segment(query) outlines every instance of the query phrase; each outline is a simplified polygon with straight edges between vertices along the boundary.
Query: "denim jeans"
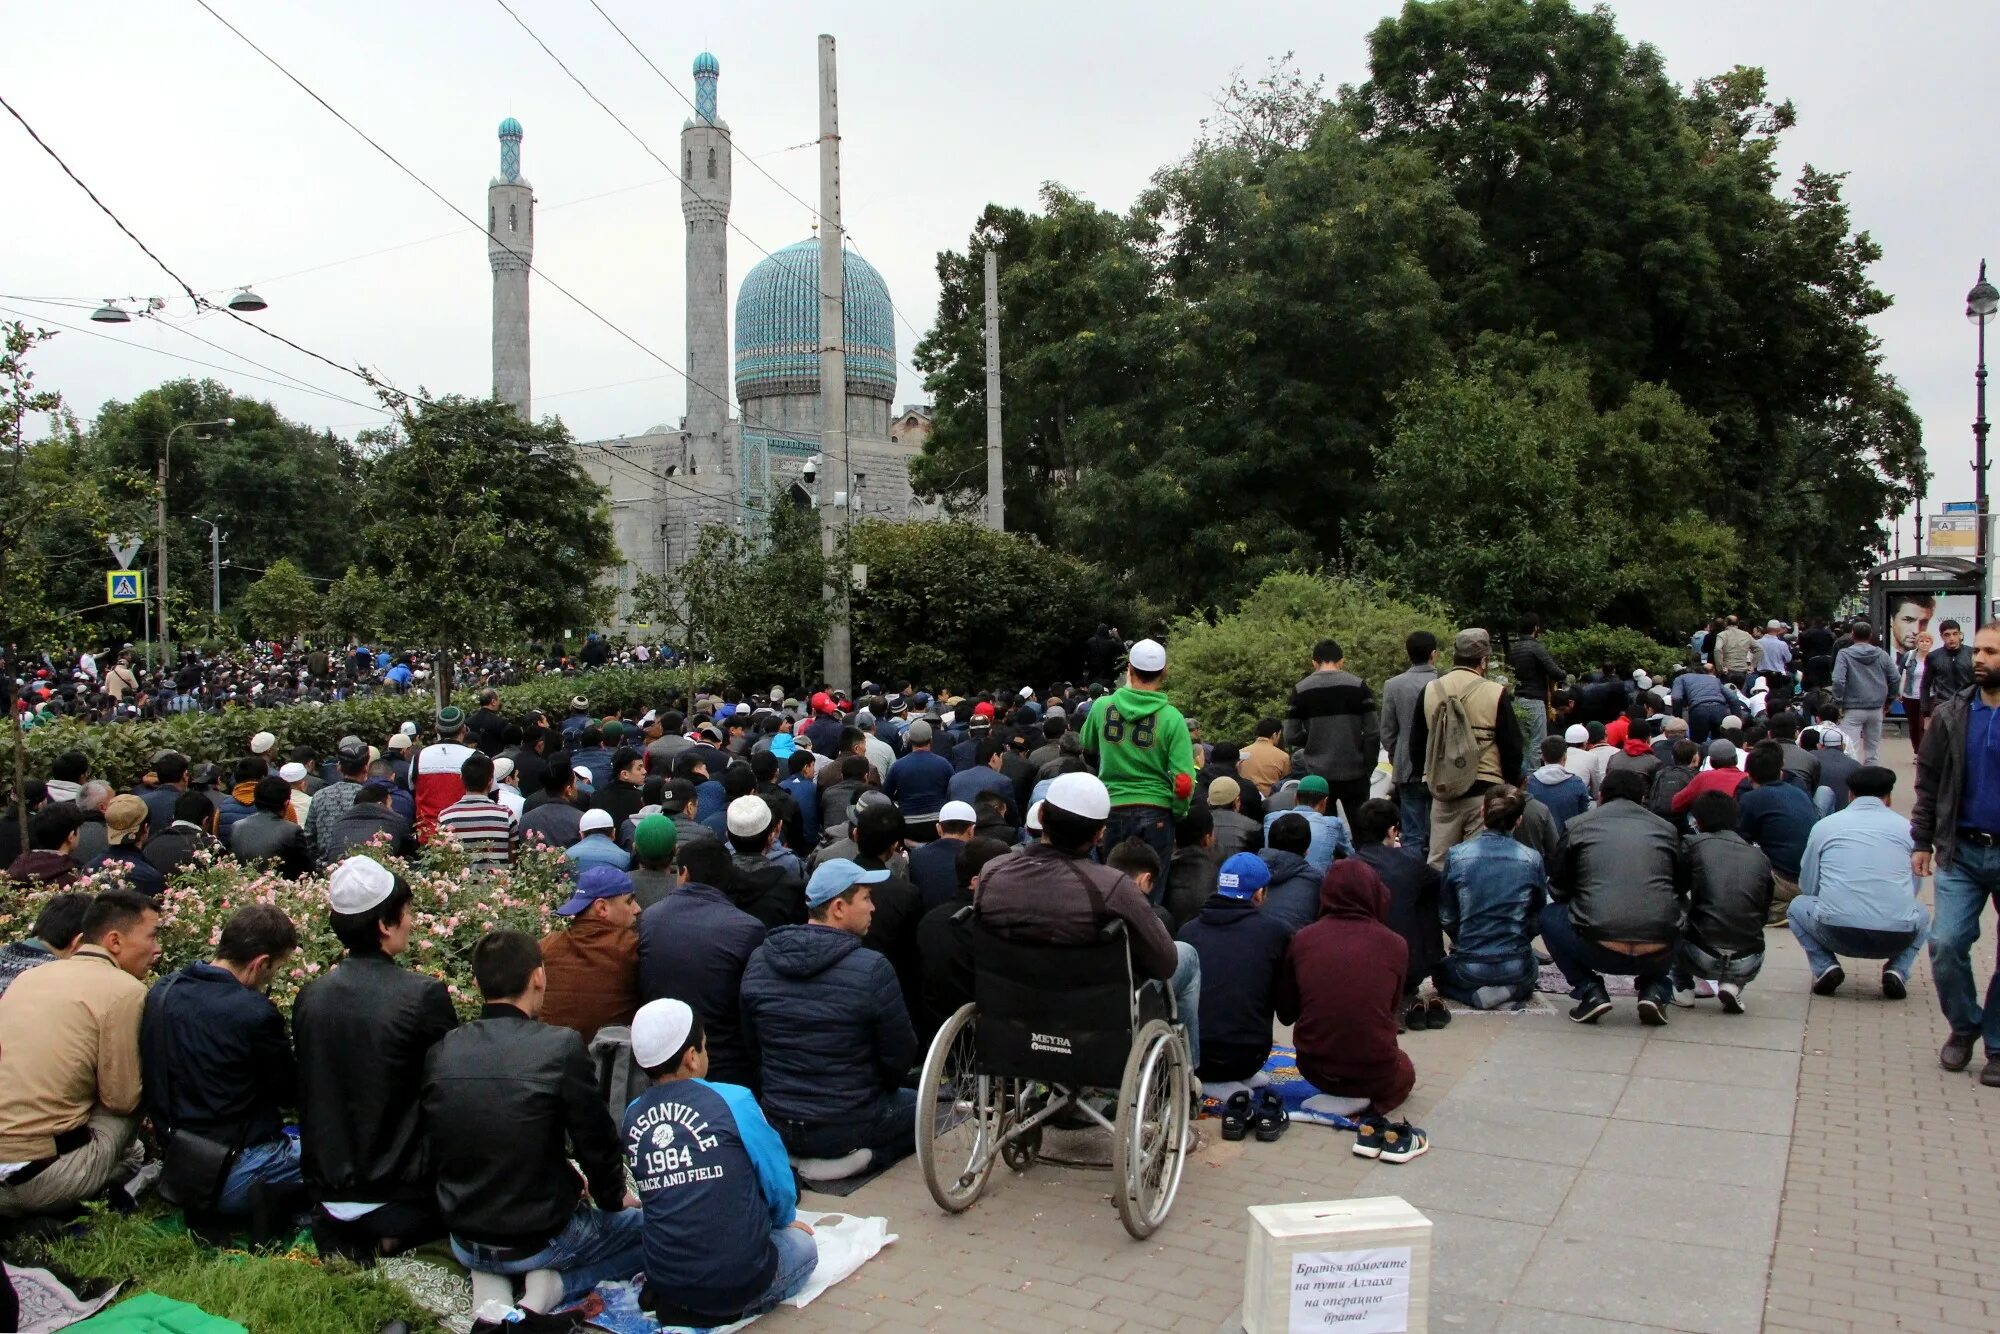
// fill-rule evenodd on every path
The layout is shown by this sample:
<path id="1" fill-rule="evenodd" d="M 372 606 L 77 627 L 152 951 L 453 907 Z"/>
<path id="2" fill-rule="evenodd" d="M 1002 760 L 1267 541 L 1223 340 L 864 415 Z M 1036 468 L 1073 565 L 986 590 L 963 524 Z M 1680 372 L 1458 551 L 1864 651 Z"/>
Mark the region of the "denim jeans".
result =
<path id="1" fill-rule="evenodd" d="M 864 1147 L 873 1153 L 872 1166 L 880 1167 L 914 1153 L 916 1092 L 899 1088 L 885 1093 L 872 1109 L 862 1111 L 845 1121 L 810 1122 L 772 1117 L 789 1154 L 803 1158 L 837 1159 Z"/>
<path id="2" fill-rule="evenodd" d="M 1761 952 L 1724 959 L 1691 940 L 1683 938 L 1673 968 L 1674 984 L 1679 991 L 1689 989 L 1695 977 L 1743 987 L 1755 979 L 1761 970 L 1765 955 Z"/>
<path id="3" fill-rule="evenodd" d="M 1169 984 L 1173 996 L 1177 1021 L 1185 1027 L 1189 1044 L 1191 1065 L 1200 1065 L 1199 1004 L 1201 985 L 1201 969 L 1199 956 L 1191 944 L 1176 941 L 1177 964 Z"/>
<path id="4" fill-rule="evenodd" d="M 1727 712 L 1727 707 L 1719 701 L 1708 701 L 1688 706 L 1687 719 L 1689 726 L 1689 738 L 1698 746 L 1703 746 L 1716 735 Z"/>
<path id="5" fill-rule="evenodd" d="M 1128 838 L 1136 837 L 1147 844 L 1160 858 L 1161 867 L 1148 898 L 1156 905 L 1164 902 L 1175 845 L 1174 826 L 1171 814 L 1166 808 L 1145 806 L 1113 807 L 1106 823 L 1101 849 L 1105 854 Z"/>
<path id="6" fill-rule="evenodd" d="M 1928 943 L 1933 976 L 1941 1008 L 1955 1035 L 1982 1034 L 1987 1055 L 2000 1055 L 2000 970 L 1989 980 L 1982 1008 L 1972 972 L 1970 948 L 1980 935 L 1980 918 L 1990 897 L 2000 894 L 2000 848 L 1981 848 L 1962 841 L 1957 846 L 1951 867 L 1937 870 L 1934 882 L 1934 917 Z"/>
<path id="7" fill-rule="evenodd" d="M 1537 977 L 1533 956 L 1529 953 L 1515 959 L 1484 958 L 1454 952 L 1438 963 L 1434 976 L 1434 984 L 1439 994 L 1478 1010 L 1492 1010 L 1502 1005 L 1526 1000 L 1534 994 Z"/>
<path id="8" fill-rule="evenodd" d="M 1427 785 L 1421 781 L 1398 783 L 1399 823 L 1402 847 L 1413 852 L 1418 859 L 1423 860 L 1428 857 L 1432 797 Z"/>
<path id="9" fill-rule="evenodd" d="M 1544 945 L 1570 985 L 1572 999 L 1609 994 L 1603 974 L 1634 976 L 1639 996 L 1663 1000 L 1671 988 L 1670 971 L 1677 952 L 1673 945 L 1645 956 L 1633 956 L 1609 949 L 1581 937 L 1572 925 L 1566 904 L 1550 903 L 1544 907 L 1540 920 Z"/>
<path id="10" fill-rule="evenodd" d="M 742 1312 L 744 1318 L 767 1313 L 802 1289 L 811 1278 L 817 1266 L 818 1250 L 814 1237 L 797 1228 L 787 1225 L 772 1231 L 772 1240 L 778 1252 L 778 1262 L 772 1283 L 765 1293 Z"/>
<path id="11" fill-rule="evenodd" d="M 215 1212 L 226 1214 L 246 1214 L 251 1211 L 250 1188 L 258 1184 L 293 1186 L 301 1184 L 300 1141 L 293 1136 L 281 1134 L 276 1140 L 246 1147 L 238 1156 L 216 1201 Z"/>
<path id="12" fill-rule="evenodd" d="M 1907 932 L 1857 929 L 1823 922 L 1820 918 L 1823 905 L 1816 896 L 1801 896 L 1793 900 L 1787 921 L 1805 953 L 1815 979 L 1838 962 L 1836 955 L 1866 959 L 1887 959 L 1887 969 L 1907 979 L 1929 933 L 1930 919 L 1925 913 L 1917 927 Z M 1976 1031 L 1979 1026 L 1976 1016 L 1965 1031 Z"/>
<path id="13" fill-rule="evenodd" d="M 1548 709 L 1542 700 L 1523 700 L 1516 698 L 1516 715 L 1522 729 L 1523 745 L 1523 766 L 1521 774 L 1508 776 L 1507 782 L 1516 785 L 1524 783 L 1527 775 L 1542 763 L 1540 756 L 1541 745 L 1547 734 Z"/>
<path id="14" fill-rule="evenodd" d="M 451 1237 L 451 1250 L 462 1265 L 477 1271 L 514 1276 L 544 1269 L 557 1270 L 563 1281 L 565 1302 L 577 1300 L 605 1280 L 629 1280 L 643 1269 L 644 1210 L 630 1208 L 607 1214 L 587 1203 L 579 1205 L 564 1229 L 535 1254 L 522 1259 L 495 1259 L 493 1249 Z"/>
<path id="15" fill-rule="evenodd" d="M 1849 739 L 1850 748 L 1863 765 L 1873 765 L 1877 763 L 1885 710 L 1879 707 L 1872 709 L 1843 709 L 1839 722 L 1840 729 Z"/>

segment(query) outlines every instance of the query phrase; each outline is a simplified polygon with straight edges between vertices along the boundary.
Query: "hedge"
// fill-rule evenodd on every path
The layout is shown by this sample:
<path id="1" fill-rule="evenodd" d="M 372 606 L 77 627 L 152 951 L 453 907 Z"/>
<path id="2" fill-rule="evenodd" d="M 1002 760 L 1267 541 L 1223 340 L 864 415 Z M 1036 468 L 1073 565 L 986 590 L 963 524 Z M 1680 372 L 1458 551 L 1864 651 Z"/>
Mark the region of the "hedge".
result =
<path id="1" fill-rule="evenodd" d="M 1637 630 L 1600 625 L 1594 625 L 1577 629 L 1550 631 L 1543 637 L 1545 646 L 1561 666 L 1574 678 L 1609 664 L 1620 676 L 1629 676 L 1634 669 L 1643 668 L 1658 681 L 1669 681 L 1674 667 L 1684 662 L 1687 650 L 1659 642 Z"/>
<path id="2" fill-rule="evenodd" d="M 72 749 L 88 757 L 91 776 L 128 790 L 150 768 L 153 756 L 164 750 L 177 750 L 196 762 L 227 763 L 248 754 L 249 739 L 257 732 L 270 731 L 279 739 L 275 752 L 282 756 L 298 745 L 309 745 L 320 755 L 330 754 L 341 736 L 358 735 L 378 746 L 407 719 L 426 724 L 432 705 L 428 692 L 414 691 L 400 696 L 377 696 L 319 706 L 301 703 L 278 708 L 232 709 L 220 714 L 185 713 L 158 720 L 94 724 L 68 718 L 36 726 L 26 733 L 27 772 L 32 776 L 46 777 L 56 756 Z M 589 699 L 593 713 L 658 707 L 672 692 L 718 683 L 708 669 L 609 668 L 575 675 L 548 675 L 500 690 L 502 713 L 514 718 L 536 708 L 557 719 L 568 712 L 570 699 L 580 693 Z M 12 757 L 0 761 L 0 791 L 12 796 Z M 476 707 L 476 690 L 458 690 L 452 701 L 467 710 Z"/>

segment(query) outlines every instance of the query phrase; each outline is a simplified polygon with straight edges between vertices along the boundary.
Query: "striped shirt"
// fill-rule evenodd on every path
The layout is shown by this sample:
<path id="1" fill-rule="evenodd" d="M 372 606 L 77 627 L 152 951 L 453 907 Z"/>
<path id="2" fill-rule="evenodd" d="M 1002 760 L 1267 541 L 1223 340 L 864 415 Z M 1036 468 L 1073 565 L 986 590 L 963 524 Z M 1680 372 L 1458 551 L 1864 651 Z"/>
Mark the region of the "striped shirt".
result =
<path id="1" fill-rule="evenodd" d="M 473 865 L 506 865 L 511 862 L 514 845 L 518 838 L 518 822 L 507 806 L 487 796 L 468 794 L 444 808 L 438 817 L 438 831 L 449 835 L 459 844 Z"/>

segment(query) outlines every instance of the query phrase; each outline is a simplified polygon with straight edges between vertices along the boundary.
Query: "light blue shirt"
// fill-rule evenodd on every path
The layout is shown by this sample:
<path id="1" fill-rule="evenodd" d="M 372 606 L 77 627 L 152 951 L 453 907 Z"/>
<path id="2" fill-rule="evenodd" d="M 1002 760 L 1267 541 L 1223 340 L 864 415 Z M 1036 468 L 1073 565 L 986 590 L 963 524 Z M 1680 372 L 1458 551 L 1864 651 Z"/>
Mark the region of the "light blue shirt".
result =
<path id="1" fill-rule="evenodd" d="M 1891 810 L 1877 797 L 1854 797 L 1846 808 L 1814 823 L 1801 861 L 1800 893 L 1819 897 L 1822 907 L 1819 919 L 1828 925 L 1880 931 L 1914 930 L 1923 921 L 1911 864 L 1913 846 L 1908 818 Z"/>
<path id="2" fill-rule="evenodd" d="M 1768 672 L 1789 672 L 1792 654 L 1789 644 L 1779 635 L 1766 633 L 1758 642 L 1760 670 Z"/>
<path id="3" fill-rule="evenodd" d="M 1304 856 L 1309 866 L 1323 874 L 1337 857 L 1355 857 L 1356 851 L 1344 820 L 1336 815 L 1323 814 L 1305 806 L 1298 806 L 1289 810 L 1268 812 L 1263 825 L 1267 847 L 1271 829 L 1276 820 L 1285 815 L 1296 814 L 1305 818 L 1312 827 L 1312 840 Z"/>

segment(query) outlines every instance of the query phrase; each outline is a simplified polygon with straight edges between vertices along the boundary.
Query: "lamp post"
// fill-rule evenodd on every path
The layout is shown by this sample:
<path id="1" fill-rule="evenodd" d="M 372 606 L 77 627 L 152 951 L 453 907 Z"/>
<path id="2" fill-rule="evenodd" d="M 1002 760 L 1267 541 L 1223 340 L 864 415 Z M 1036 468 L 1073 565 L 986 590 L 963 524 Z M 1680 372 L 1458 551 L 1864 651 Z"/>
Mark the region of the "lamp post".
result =
<path id="1" fill-rule="evenodd" d="M 235 423 L 233 416 L 210 421 L 182 423 L 171 428 L 164 439 L 157 469 L 157 492 L 156 522 L 158 531 L 156 545 L 157 566 L 155 595 L 158 599 L 158 631 L 162 655 L 167 652 L 169 625 L 167 598 L 167 547 L 166 492 L 171 444 L 174 435 L 183 430 L 213 427 L 233 427 Z"/>
<path id="2" fill-rule="evenodd" d="M 1974 422 L 1976 499 L 1978 526 L 1976 549 L 1980 582 L 1980 603 L 1977 620 L 1982 623 L 1990 618 L 1988 553 L 1989 549 L 1987 481 L 1987 440 L 1989 429 L 1985 407 L 1987 373 L 1985 357 L 1985 332 L 2000 307 L 2000 292 L 1986 278 L 1986 262 L 1982 259 L 1977 282 L 1967 295 L 1966 316 L 1977 328 L 1976 413 Z"/>

